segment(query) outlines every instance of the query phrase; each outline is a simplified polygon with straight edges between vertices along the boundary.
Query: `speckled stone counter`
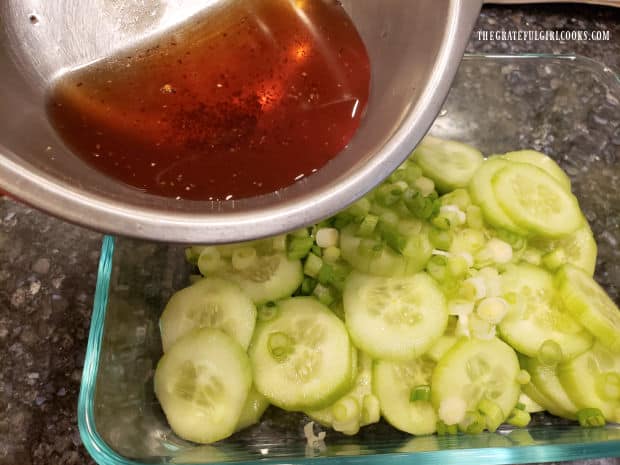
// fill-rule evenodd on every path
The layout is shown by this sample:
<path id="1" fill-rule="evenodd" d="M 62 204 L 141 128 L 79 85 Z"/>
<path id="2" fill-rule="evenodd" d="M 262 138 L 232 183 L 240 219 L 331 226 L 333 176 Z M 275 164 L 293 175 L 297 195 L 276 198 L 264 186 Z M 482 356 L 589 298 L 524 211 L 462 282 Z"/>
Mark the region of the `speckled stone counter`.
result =
<path id="1" fill-rule="evenodd" d="M 7 199 L 0 198 L 0 465 L 59 464 L 75 465 L 93 463 L 81 444 L 76 422 L 77 400 L 95 286 L 101 235 L 63 222 Z M 620 73 L 620 11 L 602 7 L 554 5 L 556 6 L 484 7 L 467 50 L 474 53 L 576 53 L 595 59 Z M 501 30 L 610 30 L 610 40 L 605 42 L 583 42 L 479 41 L 477 31 L 496 31 Z M 620 458 L 575 462 L 582 464 L 620 464 Z"/>

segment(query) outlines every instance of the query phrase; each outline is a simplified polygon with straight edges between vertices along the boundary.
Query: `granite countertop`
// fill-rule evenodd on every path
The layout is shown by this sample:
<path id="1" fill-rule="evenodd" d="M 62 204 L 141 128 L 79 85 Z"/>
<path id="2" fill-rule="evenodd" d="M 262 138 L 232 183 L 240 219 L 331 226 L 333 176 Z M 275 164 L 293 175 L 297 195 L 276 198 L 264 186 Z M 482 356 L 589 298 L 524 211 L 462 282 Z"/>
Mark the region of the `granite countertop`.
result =
<path id="1" fill-rule="evenodd" d="M 0 465 L 60 464 L 69 465 L 93 463 L 81 444 L 76 421 L 77 401 L 96 279 L 101 235 L 63 222 L 4 198 L 0 198 Z M 498 53 L 576 53 L 595 59 L 620 73 L 620 11 L 602 7 L 569 5 L 510 7 L 487 6 L 483 10 L 467 50 L 471 52 Z M 536 30 L 555 29 L 578 30 L 610 30 L 610 40 L 606 42 L 583 42 L 479 41 L 477 31 L 503 30 Z M 619 458 L 572 463 L 620 464 Z"/>

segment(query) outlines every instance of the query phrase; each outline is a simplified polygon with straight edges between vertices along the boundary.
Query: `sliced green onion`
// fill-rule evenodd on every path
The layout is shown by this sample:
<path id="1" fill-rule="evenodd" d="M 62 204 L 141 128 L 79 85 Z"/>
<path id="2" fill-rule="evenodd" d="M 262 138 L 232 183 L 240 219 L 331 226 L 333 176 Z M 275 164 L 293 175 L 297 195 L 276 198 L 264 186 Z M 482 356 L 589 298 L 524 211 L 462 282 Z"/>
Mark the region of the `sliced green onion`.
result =
<path id="1" fill-rule="evenodd" d="M 456 336 L 461 336 L 470 337 L 469 322 L 469 314 L 460 314 L 457 320 L 457 324 L 454 332 Z"/>
<path id="2" fill-rule="evenodd" d="M 429 232 L 429 238 L 434 247 L 438 249 L 445 250 L 449 250 L 452 243 L 452 238 L 453 233 L 448 230 L 444 230 L 436 228 L 431 228 Z"/>
<path id="3" fill-rule="evenodd" d="M 289 241 L 288 246 L 288 258 L 292 260 L 296 260 L 304 258 L 309 253 L 312 248 L 314 244 L 314 239 L 309 236 L 292 236 Z"/>
<path id="4" fill-rule="evenodd" d="M 363 237 L 367 237 L 371 236 L 374 232 L 377 225 L 379 221 L 379 217 L 373 214 L 369 214 L 364 217 L 359 226 L 357 231 L 357 235 Z"/>
<path id="5" fill-rule="evenodd" d="M 436 431 L 438 436 L 443 436 L 447 434 L 447 426 L 443 421 L 439 420 L 438 420 L 436 424 Z"/>
<path id="6" fill-rule="evenodd" d="M 320 228 L 316 233 L 316 243 L 320 248 L 334 247 L 338 245 L 339 233 L 337 229 L 333 228 Z"/>
<path id="7" fill-rule="evenodd" d="M 195 252 L 192 247 L 187 247 L 189 248 L 185 248 L 185 257 L 187 262 L 196 266 L 198 258 L 200 254 Z"/>
<path id="8" fill-rule="evenodd" d="M 311 252 L 320 257 L 322 257 L 323 249 L 321 249 L 318 245 L 314 244 L 311 249 Z"/>
<path id="9" fill-rule="evenodd" d="M 358 419 L 360 414 L 360 409 L 359 405 L 357 401 L 354 397 L 350 396 L 346 396 L 335 403 L 332 408 L 332 413 L 335 420 L 342 423 L 347 422 L 353 419 Z"/>
<path id="10" fill-rule="evenodd" d="M 604 417 L 600 409 L 596 408 L 585 408 L 577 411 L 577 417 L 579 424 L 583 427 L 597 427 L 604 426 L 606 422 Z"/>
<path id="11" fill-rule="evenodd" d="M 494 432 L 500 426 L 504 419 L 504 415 L 501 409 L 497 403 L 485 398 L 483 398 L 478 404 L 477 408 L 479 412 L 483 414 L 485 418 L 486 427 L 490 432 Z"/>
<path id="12" fill-rule="evenodd" d="M 405 181 L 406 177 L 406 173 L 403 165 L 400 166 L 402 167 L 400 167 L 389 176 L 388 180 L 393 183 L 396 183 L 400 181 Z"/>
<path id="13" fill-rule="evenodd" d="M 462 421 L 457 425 L 462 432 L 470 434 L 478 434 L 483 432 L 486 427 L 485 419 L 483 415 L 477 411 L 467 411 Z"/>
<path id="14" fill-rule="evenodd" d="M 474 302 L 484 298 L 486 295 L 486 286 L 483 278 L 478 276 L 470 278 L 463 281 L 460 287 L 460 294 L 463 299 Z"/>
<path id="15" fill-rule="evenodd" d="M 471 254 L 467 252 L 456 252 L 455 255 L 463 258 L 467 264 L 468 267 L 470 268 L 474 266 L 474 262 L 473 258 Z"/>
<path id="16" fill-rule="evenodd" d="M 309 253 L 307 257 L 304 264 L 304 273 L 305 275 L 316 279 L 324 263 L 322 259 L 313 253 Z"/>
<path id="17" fill-rule="evenodd" d="M 384 184 L 375 190 L 374 196 L 375 200 L 381 205 L 386 207 L 390 207 L 396 203 L 401 199 L 403 192 L 402 186 L 393 184 Z"/>
<path id="18" fill-rule="evenodd" d="M 620 400 L 620 374 L 616 372 L 609 372 L 605 373 L 602 373 L 597 376 L 596 382 L 596 386 L 598 394 L 604 399 L 610 401 L 615 401 Z"/>
<path id="19" fill-rule="evenodd" d="M 484 221 L 481 208 L 476 205 L 469 205 L 466 209 L 465 213 L 467 218 L 466 222 L 469 227 L 473 229 L 482 230 L 484 227 Z"/>
<path id="20" fill-rule="evenodd" d="M 449 301 L 448 302 L 448 311 L 449 315 L 453 315 L 457 316 L 464 315 L 468 315 L 472 313 L 474 309 L 474 304 L 473 302 L 461 299 L 454 299 Z"/>
<path id="21" fill-rule="evenodd" d="M 368 258 L 376 258 L 380 257 L 383 251 L 383 245 L 382 243 L 372 239 L 362 239 L 358 247 L 358 253 L 362 256 Z"/>
<path id="22" fill-rule="evenodd" d="M 309 233 L 308 228 L 300 228 L 300 229 L 293 231 L 289 234 L 293 237 L 296 237 L 301 238 L 309 236 Z"/>
<path id="23" fill-rule="evenodd" d="M 472 335 L 478 339 L 487 340 L 494 338 L 496 335 L 496 329 L 495 325 L 483 320 L 476 314 L 469 315 L 469 328 Z"/>
<path id="24" fill-rule="evenodd" d="M 485 294 L 488 297 L 497 297 L 502 295 L 502 283 L 497 269 L 493 267 L 485 267 L 478 270 L 478 276 L 482 278 L 484 282 L 486 290 Z"/>
<path id="25" fill-rule="evenodd" d="M 396 227 L 381 220 L 379 223 L 378 229 L 381 239 L 391 248 L 397 253 L 401 253 L 404 249 L 407 243 L 407 237 L 399 232 Z"/>
<path id="26" fill-rule="evenodd" d="M 346 422 L 333 421 L 332 426 L 333 429 L 346 435 L 350 436 L 354 435 L 358 433 L 360 428 L 360 423 L 359 418 L 354 418 Z"/>
<path id="27" fill-rule="evenodd" d="M 331 305 L 335 300 L 334 294 L 332 289 L 320 283 L 318 283 L 314 289 L 313 293 L 318 299 L 322 303 L 327 306 Z"/>
<path id="28" fill-rule="evenodd" d="M 453 240 L 450 251 L 456 253 L 461 253 L 465 252 L 474 255 L 485 246 L 487 242 L 487 238 L 484 231 L 468 228 L 463 228 L 453 235 Z"/>
<path id="29" fill-rule="evenodd" d="M 286 251 L 287 245 L 287 236 L 286 234 L 282 234 L 272 238 L 272 247 L 274 251 L 282 252 Z"/>
<path id="30" fill-rule="evenodd" d="M 430 179 L 421 175 L 419 178 L 415 179 L 413 185 L 424 197 L 428 196 L 435 191 L 435 186 L 434 182 Z"/>
<path id="31" fill-rule="evenodd" d="M 467 190 L 463 188 L 457 188 L 450 192 L 441 196 L 440 200 L 441 200 L 442 205 L 453 205 L 460 209 L 460 210 L 465 211 L 471 204 L 471 198 Z"/>
<path id="32" fill-rule="evenodd" d="M 340 248 L 333 246 L 331 247 L 327 247 L 327 248 L 323 250 L 323 254 L 322 258 L 327 262 L 333 263 L 339 260 L 341 256 L 341 252 Z"/>
<path id="33" fill-rule="evenodd" d="M 347 212 L 348 213 L 355 217 L 363 217 L 368 214 L 370 209 L 371 203 L 369 199 L 364 197 L 360 199 L 348 207 Z"/>
<path id="34" fill-rule="evenodd" d="M 363 424 L 370 424 L 378 422 L 380 418 L 380 406 L 378 398 L 372 394 L 367 394 L 363 396 L 362 405 L 362 414 L 361 419 Z"/>
<path id="35" fill-rule="evenodd" d="M 560 345 L 556 342 L 552 340 L 545 340 L 541 345 L 538 351 L 537 356 L 538 360 L 544 365 L 550 366 L 554 366 L 558 364 L 563 358 L 563 354 Z"/>
<path id="36" fill-rule="evenodd" d="M 431 196 L 424 196 L 420 191 L 409 189 L 403 195 L 403 200 L 409 212 L 418 218 L 423 219 L 429 219 L 439 211 L 439 202 Z"/>
<path id="37" fill-rule="evenodd" d="M 413 388 L 410 395 L 410 402 L 423 401 L 429 401 L 431 393 L 429 385 L 420 385 Z"/>
<path id="38" fill-rule="evenodd" d="M 317 278 L 319 282 L 324 285 L 331 285 L 340 291 L 343 290 L 346 278 L 350 274 L 350 269 L 347 265 L 340 263 L 331 263 L 333 264 L 324 263 L 319 272 Z"/>
<path id="39" fill-rule="evenodd" d="M 497 238 L 509 244 L 513 249 L 518 250 L 523 249 L 526 245 L 526 241 L 521 235 L 502 229 L 496 230 Z"/>
<path id="40" fill-rule="evenodd" d="M 444 230 L 448 230 L 451 229 L 452 224 L 449 218 L 448 218 L 444 216 L 435 216 L 431 221 L 431 222 L 436 228 Z"/>
<path id="41" fill-rule="evenodd" d="M 430 256 L 432 252 L 432 246 L 428 237 L 424 232 L 419 234 L 413 234 L 407 237 L 405 244 L 401 252 L 403 256 L 410 258 L 418 266 L 420 258 Z"/>
<path id="42" fill-rule="evenodd" d="M 427 263 L 426 269 L 430 276 L 431 276 L 436 280 L 440 282 L 444 281 L 446 277 L 447 273 L 447 257 L 440 255 L 433 255 Z"/>
<path id="43" fill-rule="evenodd" d="M 204 247 L 198 258 L 197 264 L 201 274 L 205 275 L 216 272 L 222 268 L 224 264 L 221 258 L 219 250 L 214 246 Z"/>
<path id="44" fill-rule="evenodd" d="M 289 336 L 282 332 L 276 332 L 269 335 L 268 342 L 268 349 L 272 357 L 280 363 L 285 362 L 294 351 L 295 341 Z"/>
<path id="45" fill-rule="evenodd" d="M 258 307 L 258 320 L 263 321 L 268 321 L 274 318 L 279 312 L 277 305 L 273 302 L 268 302 Z"/>
<path id="46" fill-rule="evenodd" d="M 524 385 L 528 384 L 531 380 L 531 375 L 525 370 L 520 370 L 520 371 L 517 376 L 517 381 L 520 385 Z"/>
<path id="47" fill-rule="evenodd" d="M 476 262 L 482 264 L 492 263 L 503 264 L 510 262 L 513 257 L 513 250 L 509 243 L 496 238 L 492 238 L 487 243 L 476 255 Z"/>
<path id="48" fill-rule="evenodd" d="M 491 324 L 498 324 L 501 322 L 508 312 L 508 304 L 503 298 L 497 297 L 488 297 L 479 301 L 476 310 L 477 315 L 483 320 Z"/>
<path id="49" fill-rule="evenodd" d="M 438 413 L 438 418 L 447 425 L 456 425 L 464 419 L 466 411 L 466 404 L 465 400 L 457 396 L 452 397 L 447 397 L 442 400 L 439 406 Z"/>
<path id="50" fill-rule="evenodd" d="M 321 267 L 317 276 L 317 280 L 324 285 L 328 285 L 335 281 L 334 269 L 332 265 L 325 263 L 323 263 L 322 267 Z"/>
<path id="51" fill-rule="evenodd" d="M 526 248 L 521 254 L 520 259 L 527 263 L 538 266 L 542 263 L 542 253 L 540 250 L 533 248 Z"/>
<path id="52" fill-rule="evenodd" d="M 468 263 L 464 257 L 459 255 L 453 255 L 448 258 L 447 262 L 448 270 L 451 276 L 455 278 L 462 278 L 467 272 L 469 268 Z"/>
<path id="53" fill-rule="evenodd" d="M 455 424 L 449 425 L 440 420 L 439 420 L 436 425 L 437 434 L 440 436 L 450 435 L 454 435 L 458 434 L 458 425 Z"/>
<path id="54" fill-rule="evenodd" d="M 336 300 L 329 305 L 330 308 L 335 315 L 340 319 L 344 321 L 345 318 L 344 309 L 341 299 L 340 300 Z"/>
<path id="55" fill-rule="evenodd" d="M 511 413 L 507 419 L 507 423 L 517 427 L 524 427 L 528 425 L 531 421 L 531 417 L 529 413 L 523 409 L 519 409 L 515 408 Z"/>
<path id="56" fill-rule="evenodd" d="M 352 223 L 354 222 L 355 218 L 355 217 L 345 211 L 346 212 L 340 213 L 334 217 L 333 223 L 333 227 L 334 227 L 340 230 Z"/>
<path id="57" fill-rule="evenodd" d="M 552 271 L 557 269 L 567 262 L 566 254 L 563 249 L 558 248 L 542 256 L 542 264 L 548 269 Z"/>
<path id="58" fill-rule="evenodd" d="M 395 228 L 397 228 L 399 224 L 400 220 L 399 216 L 398 215 L 395 211 L 390 210 L 390 211 L 381 212 L 379 220 L 379 225 L 383 224 L 386 225 L 390 225 Z"/>
<path id="59" fill-rule="evenodd" d="M 413 163 L 409 163 L 405 168 L 406 177 L 406 181 L 411 185 L 419 178 L 422 177 L 422 170 L 417 164 Z"/>
<path id="60" fill-rule="evenodd" d="M 242 248 L 235 249 L 232 254 L 231 261 L 232 265 L 235 270 L 241 271 L 249 268 L 255 264 L 257 260 L 257 253 L 255 247 L 240 247 Z"/>
<path id="61" fill-rule="evenodd" d="M 447 218 L 451 227 L 462 225 L 466 222 L 466 215 L 458 206 L 454 205 L 444 205 L 440 207 L 439 216 Z"/>
<path id="62" fill-rule="evenodd" d="M 310 277 L 306 276 L 303 280 L 301 286 L 301 295 L 308 296 L 312 295 L 313 292 L 317 284 L 316 280 Z"/>

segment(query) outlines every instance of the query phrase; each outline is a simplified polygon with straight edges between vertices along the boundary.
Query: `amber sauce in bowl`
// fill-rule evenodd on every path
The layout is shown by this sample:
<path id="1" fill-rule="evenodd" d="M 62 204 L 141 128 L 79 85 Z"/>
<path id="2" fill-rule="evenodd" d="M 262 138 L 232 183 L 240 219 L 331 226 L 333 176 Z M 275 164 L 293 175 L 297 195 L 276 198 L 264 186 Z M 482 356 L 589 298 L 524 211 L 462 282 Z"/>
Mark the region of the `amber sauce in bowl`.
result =
<path id="1" fill-rule="evenodd" d="M 369 59 L 363 42 L 351 20 L 337 1 L 240 0 L 226 5 L 138 50 L 105 59 L 66 74 L 58 80 L 49 97 L 48 108 L 51 122 L 66 144 L 74 153 L 102 172 L 126 184 L 155 195 L 190 200 L 225 200 L 245 198 L 276 191 L 312 174 L 343 150 L 359 126 L 369 97 L 370 77 Z"/>

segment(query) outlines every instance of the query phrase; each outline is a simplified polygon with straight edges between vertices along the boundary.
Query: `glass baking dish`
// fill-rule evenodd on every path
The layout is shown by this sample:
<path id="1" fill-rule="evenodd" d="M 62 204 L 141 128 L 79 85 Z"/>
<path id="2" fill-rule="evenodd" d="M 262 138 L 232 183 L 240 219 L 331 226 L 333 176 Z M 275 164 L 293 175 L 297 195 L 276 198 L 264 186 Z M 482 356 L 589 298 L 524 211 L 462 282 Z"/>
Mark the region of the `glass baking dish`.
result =
<path id="1" fill-rule="evenodd" d="M 188 284 L 190 269 L 179 246 L 108 237 L 104 238 L 92 321 L 79 401 L 78 418 L 82 441 L 99 464 L 213 463 L 219 462 L 283 464 L 325 461 L 365 465 L 414 464 L 473 465 L 537 462 L 620 456 L 620 425 L 585 430 L 570 422 L 539 414 L 525 431 L 502 427 L 499 432 L 473 436 L 411 437 L 383 423 L 366 427 L 354 438 L 328 431 L 323 450 L 307 449 L 303 430 L 308 418 L 270 408 L 260 424 L 212 446 L 197 446 L 177 438 L 169 428 L 153 393 L 152 379 L 155 366 L 162 353 L 157 320 L 171 293 Z M 620 91 L 620 80 L 607 68 L 586 58 L 567 56 L 505 56 L 471 55 L 464 58 L 453 88 L 431 131 L 436 136 L 469 142 L 488 154 L 523 148 L 536 148 L 556 158 L 571 176 L 574 190 L 591 224 L 599 246 L 597 278 L 618 303 L 620 290 Z"/>

